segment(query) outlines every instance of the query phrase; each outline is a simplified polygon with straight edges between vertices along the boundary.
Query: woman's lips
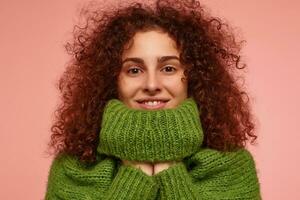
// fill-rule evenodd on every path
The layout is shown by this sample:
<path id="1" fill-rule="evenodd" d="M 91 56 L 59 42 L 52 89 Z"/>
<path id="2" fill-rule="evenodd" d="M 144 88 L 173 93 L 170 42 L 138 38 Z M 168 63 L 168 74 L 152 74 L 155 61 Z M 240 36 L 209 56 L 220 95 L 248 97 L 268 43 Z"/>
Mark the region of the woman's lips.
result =
<path id="1" fill-rule="evenodd" d="M 154 109 L 160 109 L 165 107 L 168 101 L 157 101 L 159 102 L 155 105 L 151 105 L 147 104 L 144 102 L 136 102 L 138 103 L 140 108 L 145 109 L 151 110 Z"/>

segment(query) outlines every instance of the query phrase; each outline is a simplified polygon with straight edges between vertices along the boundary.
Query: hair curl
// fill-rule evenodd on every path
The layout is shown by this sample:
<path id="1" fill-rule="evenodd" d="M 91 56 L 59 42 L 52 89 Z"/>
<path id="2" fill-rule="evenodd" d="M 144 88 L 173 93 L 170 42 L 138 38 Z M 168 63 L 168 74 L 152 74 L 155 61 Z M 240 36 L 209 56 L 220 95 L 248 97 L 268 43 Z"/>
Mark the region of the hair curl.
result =
<path id="1" fill-rule="evenodd" d="M 245 63 L 241 68 L 240 58 L 241 42 L 237 42 L 228 24 L 223 23 L 221 19 L 208 15 L 198 1 L 159 0 L 151 6 L 135 2 L 124 7 L 93 11 L 85 8 L 86 23 L 84 27 L 75 26 L 73 33 L 74 37 L 73 41 L 66 44 L 66 51 L 73 56 L 58 83 L 62 101 L 58 106 L 55 112 L 55 119 L 51 129 L 52 133 L 49 147 L 55 150 L 55 153 L 66 153 L 77 156 L 81 161 L 91 162 L 95 161 L 101 123 L 102 113 L 107 100 L 118 97 L 116 81 L 120 70 L 121 62 L 121 57 L 124 47 L 137 31 L 144 31 L 154 29 L 161 29 L 172 37 L 181 51 L 180 60 L 187 67 L 185 73 L 188 80 L 188 95 L 195 99 L 201 112 L 200 116 L 204 132 L 203 147 L 213 148 L 222 151 L 229 151 L 246 145 L 246 141 L 252 138 L 251 144 L 258 138 L 254 133 L 253 117 L 250 112 L 249 99 L 247 94 L 238 83 L 236 74 L 237 70 L 245 68 Z"/>

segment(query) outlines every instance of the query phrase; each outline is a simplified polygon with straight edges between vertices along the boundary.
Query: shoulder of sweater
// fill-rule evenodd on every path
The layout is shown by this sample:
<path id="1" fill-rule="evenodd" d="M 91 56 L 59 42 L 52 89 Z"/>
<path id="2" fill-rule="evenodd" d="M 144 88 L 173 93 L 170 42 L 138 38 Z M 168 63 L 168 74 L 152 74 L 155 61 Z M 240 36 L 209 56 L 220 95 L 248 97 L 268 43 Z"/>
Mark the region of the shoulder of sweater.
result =
<path id="1" fill-rule="evenodd" d="M 107 156 L 106 155 L 98 156 L 95 162 L 90 164 L 86 164 L 79 159 L 78 157 L 64 153 L 60 153 L 53 158 L 51 166 L 52 165 L 75 165 L 82 168 L 91 168 L 95 167 L 104 163 L 110 162 L 117 163 L 118 161 L 115 157 Z"/>
<path id="2" fill-rule="evenodd" d="M 243 148 L 234 151 L 226 152 L 219 151 L 214 149 L 206 148 L 201 148 L 198 152 L 194 154 L 185 161 L 188 169 L 190 170 L 191 174 L 195 173 L 198 177 L 202 177 L 213 174 L 220 173 L 226 171 L 233 171 L 248 172 L 252 171 L 254 173 L 256 172 L 256 168 L 254 159 L 251 153 L 247 149 Z"/>
<path id="3" fill-rule="evenodd" d="M 250 160 L 254 160 L 252 155 L 250 152 L 250 151 L 245 148 L 240 148 L 236 150 L 232 151 L 220 151 L 215 149 L 207 148 L 202 148 L 194 154 L 188 159 L 196 161 L 199 160 L 205 161 L 203 160 L 211 160 L 228 159 L 232 160 L 233 159 L 239 159 Z"/>
<path id="4" fill-rule="evenodd" d="M 69 155 L 65 154 L 58 154 L 53 160 L 50 169 L 48 177 L 47 186 L 46 199 L 53 199 L 57 199 L 56 195 L 63 199 L 85 199 L 87 194 L 84 193 L 83 190 L 88 193 L 92 191 L 97 191 L 97 196 L 110 186 L 113 178 L 117 172 L 117 168 L 119 167 L 117 160 L 111 157 L 107 157 L 99 161 L 92 165 L 88 166 L 79 161 L 79 159 L 74 156 Z"/>
<path id="5" fill-rule="evenodd" d="M 95 162 L 95 163 L 91 165 L 87 165 L 81 162 L 77 157 L 63 153 L 61 153 L 54 158 L 51 165 L 49 174 L 49 178 L 53 178 L 60 177 L 60 178 L 67 177 L 71 178 L 74 180 L 80 181 L 87 180 L 94 180 L 93 176 L 94 177 L 101 174 L 104 178 L 105 176 L 108 178 L 112 176 L 116 173 L 116 169 L 118 166 L 118 161 L 115 159 L 111 157 L 107 157 L 99 160 Z"/>
<path id="6" fill-rule="evenodd" d="M 199 191 L 208 197 L 203 199 L 221 199 L 221 197 L 225 199 L 232 199 L 232 195 L 234 194 L 238 195 L 239 199 L 260 199 L 260 185 L 254 160 L 252 154 L 247 149 L 243 148 L 233 151 L 227 152 L 223 152 L 213 149 L 204 148 L 199 151 L 189 158 L 186 162 L 189 174 L 193 181 L 199 185 Z M 219 198 L 211 198 L 213 196 L 217 197 Z M 218 189 L 211 189 L 216 188 Z"/>

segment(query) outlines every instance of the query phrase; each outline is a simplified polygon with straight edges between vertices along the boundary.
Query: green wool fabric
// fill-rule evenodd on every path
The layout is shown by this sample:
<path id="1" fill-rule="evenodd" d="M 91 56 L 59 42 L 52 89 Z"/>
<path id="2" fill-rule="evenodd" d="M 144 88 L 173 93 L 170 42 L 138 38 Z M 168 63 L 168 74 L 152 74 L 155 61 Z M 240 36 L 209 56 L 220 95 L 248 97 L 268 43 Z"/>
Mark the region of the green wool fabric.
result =
<path id="1" fill-rule="evenodd" d="M 99 200 L 103 199 L 108 200 L 122 199 L 127 200 L 153 200 L 158 199 L 167 200 L 171 199 L 182 200 L 232 200 L 236 199 L 251 200 L 261 199 L 259 183 L 254 160 L 249 151 L 243 148 L 230 152 L 222 152 L 212 149 L 201 147 L 203 140 L 203 132 L 199 117 L 200 111 L 192 98 L 188 98 L 175 108 L 155 110 L 140 110 L 129 108 L 117 99 L 110 100 L 105 106 L 101 124 L 101 129 L 97 151 L 97 161 L 92 165 L 86 165 L 79 161 L 76 157 L 65 154 L 60 154 L 53 160 L 49 174 L 45 200 Z M 149 176 L 139 169 L 127 165 L 123 165 L 121 160 L 132 160 L 150 162 L 178 161 L 177 163 L 153 176 Z"/>
<path id="2" fill-rule="evenodd" d="M 200 149 L 201 144 L 203 140 L 203 134 L 196 103 L 190 98 L 174 109 L 144 110 L 130 109 L 120 101 L 116 99 L 110 101 L 104 111 L 102 122 L 100 136 L 100 143 L 98 149 L 98 153 L 115 156 L 121 159 L 130 160 L 155 162 L 164 161 L 181 160 L 185 157 L 190 155 Z"/>

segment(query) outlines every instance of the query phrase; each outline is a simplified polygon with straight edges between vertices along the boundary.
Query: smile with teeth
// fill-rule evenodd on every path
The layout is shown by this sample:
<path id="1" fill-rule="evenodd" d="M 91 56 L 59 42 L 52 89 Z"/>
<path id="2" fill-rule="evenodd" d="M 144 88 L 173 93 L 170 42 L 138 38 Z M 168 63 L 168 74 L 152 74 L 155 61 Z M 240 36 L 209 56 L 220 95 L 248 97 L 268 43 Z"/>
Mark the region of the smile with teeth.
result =
<path id="1" fill-rule="evenodd" d="M 141 103 L 143 103 L 143 104 L 151 106 L 155 106 L 164 102 L 160 101 L 145 101 Z"/>
<path id="2" fill-rule="evenodd" d="M 163 108 L 167 105 L 165 104 L 169 101 L 159 100 L 144 100 L 146 101 L 142 101 L 138 102 L 141 108 L 146 109 L 158 109 Z"/>

